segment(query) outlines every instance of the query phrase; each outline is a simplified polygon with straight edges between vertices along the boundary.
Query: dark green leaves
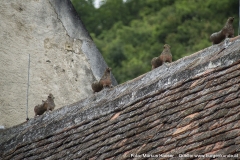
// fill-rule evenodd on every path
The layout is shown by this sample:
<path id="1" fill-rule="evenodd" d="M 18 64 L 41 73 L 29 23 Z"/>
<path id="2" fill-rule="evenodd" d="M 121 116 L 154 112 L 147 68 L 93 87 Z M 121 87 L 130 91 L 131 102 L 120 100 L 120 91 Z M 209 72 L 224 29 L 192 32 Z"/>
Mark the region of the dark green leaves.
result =
<path id="1" fill-rule="evenodd" d="M 221 30 L 229 16 L 234 16 L 235 18 L 234 25 L 236 37 L 238 25 L 238 0 L 149 0 L 126 0 L 125 4 L 122 0 L 105 0 L 102 6 L 97 9 L 93 7 L 93 0 L 72 0 L 73 4 L 80 15 L 86 27 L 91 34 L 94 41 L 106 60 L 118 82 L 121 83 L 134 78 L 146 72 L 151 70 L 151 59 L 154 57 L 159 56 L 163 49 L 163 45 L 166 43 L 170 45 L 174 61 L 180 58 L 198 51 L 212 45 L 208 37 L 214 32 Z"/>

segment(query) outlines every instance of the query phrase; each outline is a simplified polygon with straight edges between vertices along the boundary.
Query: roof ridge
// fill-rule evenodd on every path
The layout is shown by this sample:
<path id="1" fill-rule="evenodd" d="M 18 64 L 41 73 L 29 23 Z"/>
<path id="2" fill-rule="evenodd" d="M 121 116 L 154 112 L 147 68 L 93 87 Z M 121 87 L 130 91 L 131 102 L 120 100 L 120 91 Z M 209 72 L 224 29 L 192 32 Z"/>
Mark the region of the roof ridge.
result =
<path id="1" fill-rule="evenodd" d="M 79 105 L 78 106 L 75 104 L 83 103 L 82 108 L 84 108 L 83 106 L 89 103 L 97 103 L 102 102 L 107 100 L 106 97 L 109 97 L 114 94 L 118 95 L 114 98 L 116 99 L 122 95 L 120 94 L 116 94 L 116 92 L 121 93 L 121 90 L 128 90 L 132 89 L 129 87 L 132 83 L 136 83 L 136 80 L 140 81 L 144 81 L 146 79 L 150 80 L 155 79 L 152 81 L 157 81 L 162 80 L 164 84 L 164 86 L 168 85 L 169 81 L 168 83 L 169 78 L 171 78 L 170 80 L 174 82 L 172 83 L 177 83 L 177 80 L 175 79 L 177 74 L 173 74 L 176 72 L 172 72 L 174 73 L 172 74 L 167 74 L 161 73 L 168 69 L 174 70 L 175 65 L 174 65 L 176 62 L 178 66 L 179 61 L 187 58 L 192 59 L 201 54 L 200 56 L 204 55 L 207 56 L 207 50 L 209 50 L 209 48 L 215 48 L 213 49 L 215 53 L 218 53 L 219 47 L 223 46 L 223 42 L 218 45 L 211 46 L 195 53 L 189 56 L 187 56 L 175 62 L 172 62 L 173 63 L 168 65 L 171 67 L 167 68 L 166 66 L 159 67 L 154 70 L 144 74 L 132 80 L 131 80 L 119 85 L 112 89 L 110 89 L 110 93 L 109 95 L 109 90 L 105 90 L 101 92 L 89 97 L 90 98 L 84 99 L 56 110 L 51 113 L 52 114 L 55 112 L 60 111 L 67 114 L 67 112 L 66 108 L 70 107 L 70 106 L 75 108 L 78 109 Z M 180 67 L 177 68 L 183 67 L 182 72 L 180 72 L 181 75 L 183 71 L 184 72 L 186 72 L 186 67 L 182 66 L 185 64 L 180 64 Z M 230 57 L 230 64 L 235 58 L 235 60 L 239 58 L 238 54 L 237 57 Z M 240 41 L 240 36 L 236 37 L 232 39 L 236 41 Z M 205 66 L 208 66 L 205 64 L 210 64 L 210 66 L 213 65 L 211 61 L 209 62 L 204 62 Z M 189 76 L 188 77 L 190 78 L 184 80 L 186 81 L 191 80 L 195 77 Z M 160 78 L 156 76 L 161 74 L 165 78 L 160 79 Z M 201 68 L 203 64 L 198 64 L 200 65 L 194 66 L 197 68 Z M 203 75 L 196 73 L 192 73 L 197 77 Z M 219 56 L 217 60 L 216 58 L 213 62 L 216 61 L 215 63 L 219 62 Z M 143 85 L 139 83 L 138 87 L 133 86 L 132 88 L 139 88 L 140 85 Z M 19 125 L 15 126 L 10 128 L 13 128 L 19 126 Z M 203 72 L 205 69 L 200 72 L 200 73 L 204 73 Z M 169 87 L 170 86 L 167 86 L 165 89 Z M 148 78 L 144 77 L 148 76 Z M 143 87 L 140 88 L 141 90 Z M 186 60 L 182 60 L 184 61 L 186 61 Z M 171 77 L 175 76 L 174 77 L 174 78 Z M 75 110 L 72 111 L 75 112 Z M 229 55 L 224 55 L 227 56 Z M 181 81 L 180 84 L 182 83 Z M 0 133 L 1 135 L 1 130 Z"/>
<path id="2" fill-rule="evenodd" d="M 120 126 L 128 129 L 126 125 L 131 122 L 136 130 L 140 125 L 145 126 L 146 121 L 139 121 L 138 125 L 134 124 L 134 117 L 138 119 L 146 117 L 149 122 L 157 119 L 151 119 L 151 114 L 145 111 L 148 110 L 156 111 L 161 117 L 163 124 L 168 122 L 168 131 L 171 127 L 174 131 L 179 124 L 172 124 L 170 116 L 175 114 L 180 118 L 185 116 L 189 116 L 194 113 L 194 107 L 188 108 L 184 107 L 177 110 L 172 110 L 174 107 L 188 103 L 193 103 L 193 106 L 201 105 L 201 101 L 198 101 L 197 97 L 192 97 L 195 101 L 189 101 L 191 97 L 179 98 L 185 95 L 199 93 L 199 95 L 204 96 L 209 100 L 214 100 L 214 97 L 208 96 L 209 93 L 220 92 L 226 92 L 222 99 L 228 103 L 234 101 L 230 95 L 233 93 L 238 92 L 239 86 L 231 86 L 230 81 L 224 81 L 224 73 L 228 71 L 228 79 L 236 80 L 239 76 L 236 70 L 239 68 L 240 60 L 240 56 L 239 52 L 240 48 L 238 37 L 230 46 L 219 53 L 221 45 L 212 46 L 185 58 L 164 66 L 155 69 L 145 74 L 123 84 L 117 86 L 112 89 L 102 91 L 93 95 L 88 98 L 46 114 L 30 120 L 26 123 L 15 127 L 0 131 L 0 136 L 3 137 L 0 141 L 1 146 L 8 144 L 6 148 L 13 151 L 22 148 L 32 142 L 36 142 L 45 139 L 52 141 L 57 134 L 62 142 L 70 140 L 63 135 L 68 132 L 74 134 L 79 134 L 88 135 L 88 131 L 83 129 L 89 129 L 96 127 L 90 131 L 94 132 L 83 139 L 71 143 L 71 146 L 80 141 L 82 142 L 91 140 L 94 133 L 99 133 L 95 136 L 104 136 L 103 133 L 108 132 L 107 128 L 117 124 L 122 120 L 127 121 Z M 127 118 L 123 119 L 117 119 L 122 114 L 126 114 L 132 118 L 129 123 Z M 157 108 L 150 107 L 157 99 L 162 106 Z M 201 87 L 208 86 L 208 93 L 201 93 Z M 226 84 L 227 88 L 213 87 L 220 83 Z M 143 110 L 136 110 L 139 106 L 135 104 L 144 105 Z M 129 131 L 125 136 L 130 136 L 136 133 Z M 159 129 L 153 123 L 150 129 Z M 22 142 L 18 146 L 14 145 L 17 140 Z M 172 103 L 170 108 L 170 103 L 162 103 L 165 99 Z M 176 94 L 180 96 L 170 98 L 171 94 Z M 189 111 L 181 117 L 181 111 Z M 108 122 L 111 121 L 108 125 L 104 127 L 104 122 Z M 196 111 L 201 112 L 200 108 L 198 106 Z M 211 80 L 211 83 L 207 81 L 205 82 L 206 79 Z M 220 81 L 213 82 L 216 78 Z M 183 121 L 182 127 L 186 126 Z M 142 129 L 143 133 L 148 130 Z M 176 92 L 169 92 L 176 89 Z M 38 134 L 38 138 L 33 136 Z M 135 108 L 129 108 L 134 105 Z M 174 115 L 172 118 L 178 117 Z M 102 126 L 103 130 L 99 130 Z M 202 85 L 195 87 L 198 84 Z M 206 104 L 206 107 L 211 107 Z M 162 131 L 165 131 L 163 126 Z M 72 131 L 73 127 L 76 130 Z M 189 86 L 191 89 L 189 92 Z M 114 133 L 110 135 L 114 136 Z M 187 92 L 183 94 L 186 90 Z M 23 133 L 28 133 L 27 135 Z"/>

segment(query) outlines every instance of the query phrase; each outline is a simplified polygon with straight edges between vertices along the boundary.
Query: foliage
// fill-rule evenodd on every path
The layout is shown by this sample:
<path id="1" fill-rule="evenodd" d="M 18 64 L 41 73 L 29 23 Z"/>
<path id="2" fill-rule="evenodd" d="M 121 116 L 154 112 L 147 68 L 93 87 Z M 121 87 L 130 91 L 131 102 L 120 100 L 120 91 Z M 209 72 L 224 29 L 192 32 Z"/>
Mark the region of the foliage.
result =
<path id="1" fill-rule="evenodd" d="M 111 67 L 114 75 L 119 83 L 132 79 L 146 72 L 151 70 L 151 66 L 150 62 L 153 57 L 159 56 L 163 49 L 163 45 L 167 43 L 171 46 L 171 51 L 173 55 L 173 61 L 205 48 L 211 45 L 209 38 L 211 34 L 221 29 L 224 25 L 228 17 L 235 16 L 234 26 L 235 30 L 235 35 L 237 35 L 238 21 L 238 1 L 236 0 L 177 0 L 127 0 L 124 2 L 121 0 L 103 0 L 100 8 L 94 8 L 93 0 L 72 0 L 72 2 L 97 46 L 110 67 Z"/>

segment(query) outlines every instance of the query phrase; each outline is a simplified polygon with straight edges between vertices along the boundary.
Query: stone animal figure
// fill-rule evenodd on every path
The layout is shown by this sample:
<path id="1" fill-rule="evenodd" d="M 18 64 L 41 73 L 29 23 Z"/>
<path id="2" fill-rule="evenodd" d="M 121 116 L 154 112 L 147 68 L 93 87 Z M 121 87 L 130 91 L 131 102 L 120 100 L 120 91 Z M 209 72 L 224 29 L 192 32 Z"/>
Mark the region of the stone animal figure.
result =
<path id="1" fill-rule="evenodd" d="M 111 74 L 110 75 L 111 71 L 111 68 L 107 67 L 105 71 L 99 82 L 96 81 L 92 83 L 92 88 L 94 93 L 97 92 L 101 91 L 103 88 L 108 87 L 112 87 Z"/>
<path id="2" fill-rule="evenodd" d="M 46 101 L 43 101 L 42 99 L 42 104 L 40 104 L 36 106 L 35 106 L 34 110 L 35 114 L 36 115 L 34 116 L 41 115 L 46 111 L 52 110 L 51 111 L 55 108 L 54 98 L 52 94 L 50 93 Z"/>
<path id="3" fill-rule="evenodd" d="M 55 108 L 55 104 L 54 101 L 55 97 L 50 93 L 46 101 L 47 105 L 48 105 L 47 110 L 47 111 L 51 110 L 51 111 Z"/>
<path id="4" fill-rule="evenodd" d="M 151 62 L 152 68 L 152 70 L 162 65 L 162 60 L 161 62 L 160 57 L 154 57 Z"/>
<path id="5" fill-rule="evenodd" d="M 172 55 L 170 49 L 170 45 L 166 44 L 165 43 L 164 48 L 159 58 L 160 58 L 161 62 L 164 64 L 166 62 L 167 62 L 171 63 L 172 61 Z"/>
<path id="6" fill-rule="evenodd" d="M 215 44 L 219 44 L 220 42 L 226 38 L 230 38 L 234 37 L 234 32 L 233 23 L 234 17 L 229 17 L 224 27 L 219 32 L 213 33 L 210 37 L 211 42 L 212 40 L 213 45 Z"/>
<path id="7" fill-rule="evenodd" d="M 111 70 L 112 69 L 108 67 L 108 69 L 107 67 L 102 77 L 99 82 L 103 87 L 112 87 L 111 74 L 110 76 Z"/>
<path id="8" fill-rule="evenodd" d="M 34 107 L 35 117 L 38 115 L 42 115 L 46 110 L 47 112 L 47 105 L 46 101 L 43 101 L 42 99 L 42 104 L 40 104 Z"/>
<path id="9" fill-rule="evenodd" d="M 101 91 L 103 89 L 103 85 L 102 85 L 97 81 L 93 82 L 92 85 L 93 93 Z"/>

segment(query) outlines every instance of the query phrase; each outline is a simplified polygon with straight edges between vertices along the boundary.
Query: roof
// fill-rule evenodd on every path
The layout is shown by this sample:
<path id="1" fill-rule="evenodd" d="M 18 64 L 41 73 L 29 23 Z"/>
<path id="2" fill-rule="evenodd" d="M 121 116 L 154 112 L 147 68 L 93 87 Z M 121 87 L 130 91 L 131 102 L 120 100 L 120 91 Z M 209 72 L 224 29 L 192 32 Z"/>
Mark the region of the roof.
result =
<path id="1" fill-rule="evenodd" d="M 167 157 L 170 159 L 178 159 L 195 155 L 206 156 L 226 156 L 239 157 L 240 149 L 240 71 L 240 37 L 235 37 L 227 43 L 223 43 L 209 47 L 191 55 L 170 64 L 164 65 L 132 80 L 111 89 L 107 89 L 93 95 L 86 99 L 45 114 L 20 125 L 1 131 L 0 132 L 0 157 L 7 159 L 93 159 L 123 159 L 151 157 Z"/>

